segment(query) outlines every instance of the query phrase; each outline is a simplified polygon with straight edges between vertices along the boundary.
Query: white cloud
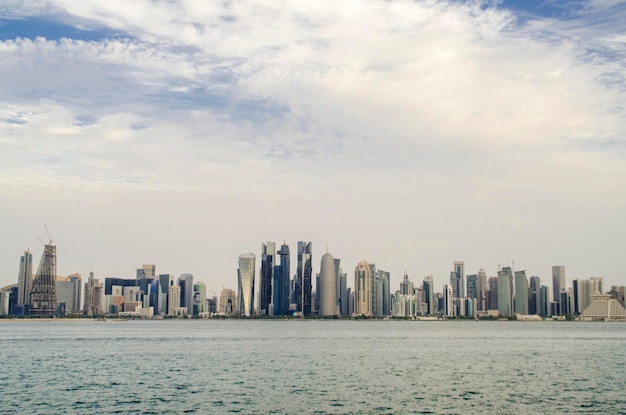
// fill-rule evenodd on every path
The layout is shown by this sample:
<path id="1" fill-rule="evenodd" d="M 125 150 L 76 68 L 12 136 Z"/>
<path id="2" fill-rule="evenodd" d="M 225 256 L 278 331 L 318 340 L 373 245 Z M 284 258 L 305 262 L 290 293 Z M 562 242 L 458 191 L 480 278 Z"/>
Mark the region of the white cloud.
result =
<path id="1" fill-rule="evenodd" d="M 0 187 L 10 200 L 0 210 L 8 222 L 57 219 L 68 244 L 86 238 L 84 229 L 94 225 L 104 236 L 71 259 L 74 268 L 96 249 L 109 256 L 90 260 L 113 273 L 151 260 L 165 262 L 169 272 L 191 271 L 229 286 L 236 254 L 267 239 L 311 238 L 320 247 L 329 239 L 348 270 L 362 257 L 378 263 L 398 277 L 406 267 L 418 280 L 432 270 L 440 286 L 452 261 L 459 258 L 493 273 L 496 264 L 517 255 L 527 258 L 529 272 L 546 275 L 552 263 L 562 262 L 583 274 L 603 273 L 617 283 L 615 248 L 619 244 L 625 206 L 624 42 L 616 20 L 625 13 L 618 5 L 594 3 L 577 17 L 566 21 L 539 18 L 518 24 L 514 13 L 478 3 L 349 1 L 343 2 L 287 2 L 278 6 L 254 1 L 227 3 L 134 1 L 24 3 L 13 15 L 58 18 L 76 25 L 113 28 L 130 36 L 102 41 L 22 39 L 0 41 L 0 77 L 13 81 L 0 84 Z M 1 277 L 9 273 L 21 239 L 2 242 Z M 34 231 L 3 223 L 17 238 L 29 238 Z M 197 260 L 182 267 L 180 239 Z M 201 271 L 208 251 L 215 255 L 215 271 Z M 597 18 L 609 6 L 617 19 Z M 25 212 L 19 208 L 28 202 L 34 206 Z M 141 236 L 123 236 L 129 228 Z M 118 265 L 108 259 L 122 254 Z"/>

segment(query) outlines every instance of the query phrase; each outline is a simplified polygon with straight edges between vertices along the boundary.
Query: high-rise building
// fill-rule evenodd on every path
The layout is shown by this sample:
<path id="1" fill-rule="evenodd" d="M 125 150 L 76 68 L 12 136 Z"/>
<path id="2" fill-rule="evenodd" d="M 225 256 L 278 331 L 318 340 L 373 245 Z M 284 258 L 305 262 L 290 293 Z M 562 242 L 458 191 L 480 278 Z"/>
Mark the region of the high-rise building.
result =
<path id="1" fill-rule="evenodd" d="M 236 306 L 237 300 L 236 295 L 234 290 L 225 288 L 221 291 L 219 305 L 220 314 L 229 315 L 233 315 L 236 311 Z"/>
<path id="2" fill-rule="evenodd" d="M 170 283 L 171 284 L 168 290 L 168 316 L 178 316 L 178 311 L 181 307 L 181 301 L 182 293 L 181 295 L 182 290 L 180 285 L 175 285 L 172 280 Z"/>
<path id="3" fill-rule="evenodd" d="M 553 284 L 552 287 L 553 293 L 552 291 L 553 296 L 552 300 L 555 304 L 560 302 L 560 292 L 566 289 L 565 276 L 565 266 L 552 266 L 552 280 Z"/>
<path id="4" fill-rule="evenodd" d="M 193 316 L 198 316 L 205 312 L 206 300 L 206 284 L 202 282 L 194 283 L 194 292 L 192 310 L 193 308 Z"/>
<path id="5" fill-rule="evenodd" d="M 511 292 L 511 278 L 510 271 L 505 269 L 506 270 L 498 271 L 498 307 L 499 315 L 503 317 L 509 317 L 512 315 Z"/>
<path id="6" fill-rule="evenodd" d="M 485 271 L 481 268 L 477 273 L 478 283 L 478 294 L 477 311 L 487 311 L 487 294 L 489 290 L 487 282 L 487 276 Z"/>
<path id="7" fill-rule="evenodd" d="M 466 297 L 469 298 L 477 300 L 479 295 L 478 290 L 478 278 L 477 274 L 472 274 L 467 276 L 467 286 Z"/>
<path id="8" fill-rule="evenodd" d="M 528 294 L 528 280 L 526 276 L 525 271 L 515 271 L 515 313 L 522 315 L 529 315 L 528 303 L 529 305 Z"/>
<path id="9" fill-rule="evenodd" d="M 273 297 L 274 315 L 280 316 L 289 314 L 289 308 L 290 292 L 289 288 L 290 278 L 290 254 L 289 247 L 285 242 L 278 252 L 280 259 L 280 264 L 274 267 L 274 293 Z"/>
<path id="10" fill-rule="evenodd" d="M 81 300 L 82 282 L 80 274 L 73 274 L 67 277 L 55 277 L 56 306 L 56 315 L 63 317 L 70 314 L 80 312 L 81 308 L 80 304 Z"/>
<path id="11" fill-rule="evenodd" d="M 57 267 L 56 259 L 56 246 L 50 243 L 45 245 L 37 273 L 33 282 L 30 294 L 30 315 L 41 317 L 53 317 L 56 310 L 56 300 L 55 279 Z"/>
<path id="12" fill-rule="evenodd" d="M 157 304 L 154 311 L 155 315 L 169 315 L 168 306 L 168 297 L 169 289 L 171 282 L 174 278 L 174 276 L 169 274 L 160 274 L 157 279 L 158 283 L 158 293 Z"/>
<path id="13" fill-rule="evenodd" d="M 414 287 L 413 283 L 409 278 L 407 273 L 405 270 L 402 282 L 400 284 L 400 293 L 403 295 L 414 295 Z"/>
<path id="14" fill-rule="evenodd" d="M 551 302 L 552 304 L 549 286 L 541 285 L 540 292 L 541 302 L 541 306 L 539 309 L 539 315 L 543 317 L 547 317 L 551 315 Z"/>
<path id="15" fill-rule="evenodd" d="M 145 278 L 147 279 L 154 280 L 156 277 L 156 265 L 154 264 L 142 264 L 142 268 L 138 268 L 136 273 L 137 279 Z"/>
<path id="16" fill-rule="evenodd" d="M 32 276 L 32 260 L 33 262 L 32 254 L 28 248 L 20 258 L 20 262 L 18 280 L 18 291 L 17 306 L 30 305 L 30 293 L 33 279 Z"/>
<path id="17" fill-rule="evenodd" d="M 354 314 L 357 315 L 372 316 L 372 291 L 373 279 L 372 270 L 369 264 L 364 260 L 359 262 L 355 268 L 354 303 Z"/>
<path id="18" fill-rule="evenodd" d="M 94 278 L 94 273 L 90 270 L 88 281 L 85 285 L 84 292 L 84 299 L 83 314 L 88 317 L 98 316 L 104 313 L 103 306 L 104 285 L 98 281 L 99 279 Z"/>
<path id="19" fill-rule="evenodd" d="M 530 279 L 530 285 L 528 297 L 528 313 L 531 315 L 539 315 L 542 308 L 541 289 L 541 282 L 540 277 L 536 276 L 532 276 Z"/>
<path id="20" fill-rule="evenodd" d="M 453 266 L 454 264 L 454 276 L 455 280 L 453 286 L 456 291 L 453 294 L 454 298 L 465 298 L 465 278 L 464 265 L 464 261 L 454 261 Z"/>
<path id="21" fill-rule="evenodd" d="M 436 309 L 437 307 L 435 303 L 434 290 L 434 283 L 432 275 L 429 275 L 424 278 L 423 282 L 423 286 L 424 300 L 427 305 L 427 315 L 431 316 L 435 315 Z"/>
<path id="22" fill-rule="evenodd" d="M 193 275 L 189 273 L 185 273 L 180 275 L 178 279 L 178 284 L 180 287 L 180 303 L 179 307 L 183 307 L 187 308 L 187 315 L 193 315 Z"/>
<path id="23" fill-rule="evenodd" d="M 450 285 L 445 284 L 443 288 L 443 315 L 446 317 L 453 317 L 454 315 L 453 293 L 452 288 Z"/>
<path id="24" fill-rule="evenodd" d="M 376 309 L 377 316 L 391 316 L 391 304 L 390 281 L 390 273 L 386 271 L 380 270 L 376 270 L 376 296 L 375 300 L 376 304 L 375 310 Z"/>
<path id="25" fill-rule="evenodd" d="M 348 311 L 349 301 L 348 302 L 347 274 L 342 272 L 339 258 L 334 258 L 334 262 L 336 279 L 336 291 L 338 308 L 339 308 L 340 315 L 345 316 L 349 315 Z"/>
<path id="26" fill-rule="evenodd" d="M 254 296 L 255 272 L 255 262 L 256 256 L 252 253 L 247 253 L 239 256 L 238 281 L 238 296 L 237 311 L 239 315 L 249 317 L 253 314 L 254 306 L 253 302 Z"/>
<path id="27" fill-rule="evenodd" d="M 312 242 L 308 242 L 298 241 L 298 247 L 297 268 L 295 289 L 296 297 L 296 310 L 306 316 L 310 315 L 312 311 Z"/>
<path id="28" fill-rule="evenodd" d="M 336 290 L 337 286 L 335 264 L 333 256 L 329 253 L 322 255 L 320 272 L 319 315 L 322 316 L 332 316 L 337 314 L 337 295 Z"/>
<path id="29" fill-rule="evenodd" d="M 274 276 L 274 268 L 276 260 L 276 244 L 273 242 L 269 242 L 261 244 L 261 264 L 259 280 L 259 297 L 258 306 L 260 315 L 273 315 L 273 310 L 271 309 L 272 303 L 272 287 Z"/>
<path id="30" fill-rule="evenodd" d="M 499 310 L 498 297 L 498 277 L 489 277 L 488 282 L 489 290 L 487 298 L 488 299 L 487 304 L 487 310 Z"/>

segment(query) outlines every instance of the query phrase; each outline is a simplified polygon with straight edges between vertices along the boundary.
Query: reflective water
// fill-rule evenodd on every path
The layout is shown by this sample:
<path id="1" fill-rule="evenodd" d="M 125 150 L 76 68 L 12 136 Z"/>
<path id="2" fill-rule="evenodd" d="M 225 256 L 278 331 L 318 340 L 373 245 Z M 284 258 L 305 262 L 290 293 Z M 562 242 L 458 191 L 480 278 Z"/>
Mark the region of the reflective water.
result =
<path id="1" fill-rule="evenodd" d="M 582 323 L 350 321 L 128 321 L 0 322 L 0 413 L 40 413 L 44 414 L 89 413 L 279 413 L 328 413 L 335 414 L 394 413 L 626 413 L 626 324 Z"/>

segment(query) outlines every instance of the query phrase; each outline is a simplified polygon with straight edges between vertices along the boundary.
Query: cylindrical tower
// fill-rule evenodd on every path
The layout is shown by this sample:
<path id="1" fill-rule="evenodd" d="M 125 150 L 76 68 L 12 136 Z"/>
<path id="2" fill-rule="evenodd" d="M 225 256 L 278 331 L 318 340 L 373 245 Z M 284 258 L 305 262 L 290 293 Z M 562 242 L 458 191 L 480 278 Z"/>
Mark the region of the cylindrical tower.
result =
<path id="1" fill-rule="evenodd" d="M 334 259 L 332 255 L 327 253 L 321 257 L 320 280 L 320 293 L 319 297 L 320 301 L 319 314 L 321 316 L 332 316 L 337 314 L 337 310 L 336 306 L 337 302 L 336 285 L 336 274 L 335 270 Z"/>

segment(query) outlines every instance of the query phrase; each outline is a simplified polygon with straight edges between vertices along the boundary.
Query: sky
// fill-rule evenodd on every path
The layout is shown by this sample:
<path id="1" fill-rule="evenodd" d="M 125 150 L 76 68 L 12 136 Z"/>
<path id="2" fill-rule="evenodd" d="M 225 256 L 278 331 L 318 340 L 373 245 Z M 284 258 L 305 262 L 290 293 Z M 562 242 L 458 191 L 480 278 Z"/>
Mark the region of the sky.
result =
<path id="1" fill-rule="evenodd" d="M 455 1 L 353 0 L 285 1 L 116 0 L 2 0 L 0 10 L 0 287 L 17 282 L 20 255 L 30 247 L 37 267 L 47 238 L 45 224 L 57 248 L 58 275 L 94 272 L 96 277 L 134 277 L 141 264 L 156 264 L 157 273 L 191 273 L 213 293 L 235 287 L 238 255 L 255 252 L 259 264 L 262 241 L 288 242 L 294 264 L 298 241 L 313 241 L 313 271 L 318 272 L 322 254 L 329 252 L 340 259 L 351 284 L 355 264 L 364 259 L 391 273 L 392 290 L 397 289 L 405 270 L 415 283 L 432 273 L 438 292 L 448 280 L 454 261 L 465 260 L 466 275 L 484 268 L 488 276 L 495 276 L 499 266 L 514 266 L 551 284 L 551 266 L 565 265 L 568 287 L 572 279 L 604 276 L 607 287 L 626 284 L 623 262 L 626 234 L 626 0 Z"/>

